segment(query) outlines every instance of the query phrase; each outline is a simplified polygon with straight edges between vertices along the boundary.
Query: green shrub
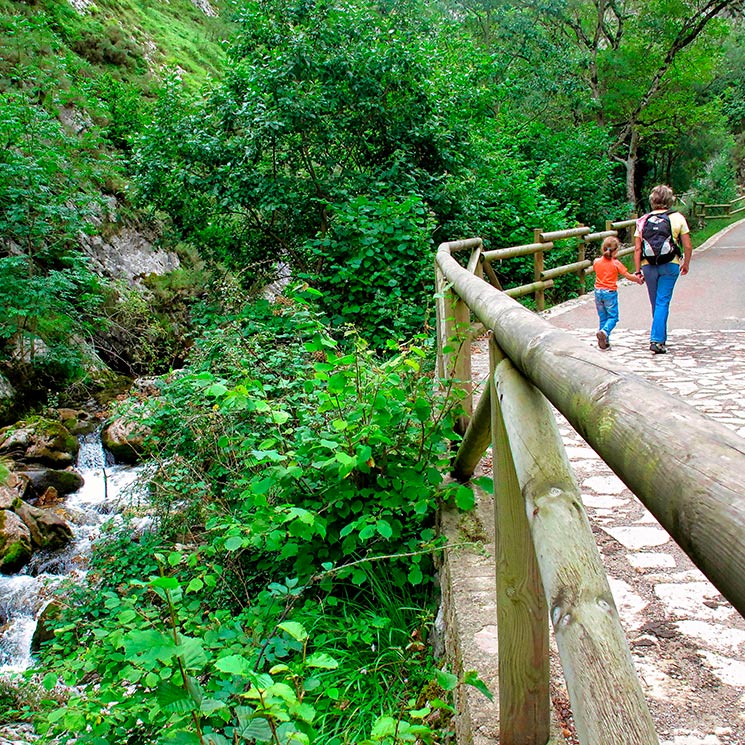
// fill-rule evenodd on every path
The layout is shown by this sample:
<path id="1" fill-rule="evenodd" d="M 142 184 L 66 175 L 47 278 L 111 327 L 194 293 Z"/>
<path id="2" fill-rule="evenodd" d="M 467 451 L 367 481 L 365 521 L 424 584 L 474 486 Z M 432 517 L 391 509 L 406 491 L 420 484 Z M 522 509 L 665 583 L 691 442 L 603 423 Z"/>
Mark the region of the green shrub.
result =
<path id="1" fill-rule="evenodd" d="M 352 325 L 364 331 L 366 337 L 373 346 L 382 350 L 388 345 L 422 332 L 431 310 L 434 287 L 432 232 L 433 227 L 431 214 L 421 199 L 414 196 L 406 198 L 357 196 L 331 210 L 330 228 L 326 235 L 308 243 L 307 252 L 313 271 L 303 276 L 321 292 L 319 303 L 336 327 Z"/>
<path id="2" fill-rule="evenodd" d="M 431 570 L 424 554 L 416 553 L 435 538 L 432 519 L 442 478 L 436 467 L 447 458 L 448 441 L 452 438 L 452 402 L 433 418 L 440 405 L 429 378 L 421 373 L 426 354 L 414 346 L 381 363 L 360 341 L 353 353 L 342 354 L 307 307 L 295 302 L 274 306 L 258 301 L 198 340 L 190 369 L 165 385 L 160 401 L 151 403 L 148 421 L 162 465 L 157 481 L 164 521 L 181 520 L 176 504 L 181 511 L 191 505 L 191 521 L 201 513 L 204 525 L 237 570 L 257 577 L 273 575 L 278 568 L 305 581 L 327 564 L 352 566 L 338 572 L 362 583 L 365 574 L 353 566 L 358 558 L 412 551 L 413 557 L 391 564 L 389 571 L 395 585 L 420 584 Z M 193 499 L 185 495 L 184 478 L 188 478 Z"/>
<path id="3" fill-rule="evenodd" d="M 394 729 L 431 743 L 435 735 L 422 719 L 441 702 L 421 703 L 421 690 L 437 676 L 424 644 L 431 616 L 432 554 L 439 548 L 433 519 L 438 502 L 452 494 L 441 484 L 458 403 L 437 395 L 422 367 L 425 353 L 413 346 L 382 362 L 358 339 L 355 353 L 341 354 L 308 302 L 297 296 L 274 305 L 259 301 L 227 316 L 205 305 L 202 321 L 209 326 L 194 345 L 190 367 L 163 380 L 159 395 L 128 409 L 151 428 L 150 451 L 159 466 L 150 480 L 150 497 L 159 516 L 159 532 L 137 539 L 127 525 L 96 549 L 88 586 L 78 589 L 64 602 L 54 640 L 44 647 L 45 684 L 52 691 L 59 680 L 77 689 L 62 708 L 50 701 L 36 725 L 49 739 L 74 733 L 79 743 L 209 743 L 227 745 L 240 738 L 259 743 L 310 743 L 391 742 Z M 454 494 L 462 508 L 472 505 L 471 491 L 463 487 Z"/>

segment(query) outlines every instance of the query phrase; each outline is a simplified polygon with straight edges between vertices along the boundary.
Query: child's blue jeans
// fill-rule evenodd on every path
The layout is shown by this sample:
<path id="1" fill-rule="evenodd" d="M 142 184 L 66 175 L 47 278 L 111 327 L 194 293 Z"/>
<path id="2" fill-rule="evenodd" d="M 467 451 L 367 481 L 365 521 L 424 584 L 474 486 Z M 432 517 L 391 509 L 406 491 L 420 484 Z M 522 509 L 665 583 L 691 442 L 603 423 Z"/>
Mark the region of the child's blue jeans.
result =
<path id="1" fill-rule="evenodd" d="M 599 326 L 600 330 L 604 331 L 608 339 L 610 339 L 610 334 L 617 324 L 619 319 L 618 298 L 618 291 L 603 289 L 595 289 L 594 295 L 596 307 L 599 319 Z"/>

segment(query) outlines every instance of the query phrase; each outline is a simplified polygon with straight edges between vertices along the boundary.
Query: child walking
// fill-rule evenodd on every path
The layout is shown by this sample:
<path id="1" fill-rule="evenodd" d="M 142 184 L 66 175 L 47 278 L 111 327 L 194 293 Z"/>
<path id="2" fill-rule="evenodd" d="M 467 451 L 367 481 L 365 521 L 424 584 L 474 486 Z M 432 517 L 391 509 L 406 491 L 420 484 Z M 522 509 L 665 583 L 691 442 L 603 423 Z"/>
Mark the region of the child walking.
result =
<path id="1" fill-rule="evenodd" d="M 602 246 L 602 256 L 598 257 L 593 263 L 595 274 L 595 302 L 599 320 L 599 329 L 596 335 L 599 348 L 605 350 L 610 349 L 610 334 L 618 322 L 619 318 L 617 284 L 619 273 L 637 284 L 643 284 L 643 278 L 630 273 L 627 268 L 615 257 L 621 245 L 617 238 L 611 236 L 604 239 Z"/>

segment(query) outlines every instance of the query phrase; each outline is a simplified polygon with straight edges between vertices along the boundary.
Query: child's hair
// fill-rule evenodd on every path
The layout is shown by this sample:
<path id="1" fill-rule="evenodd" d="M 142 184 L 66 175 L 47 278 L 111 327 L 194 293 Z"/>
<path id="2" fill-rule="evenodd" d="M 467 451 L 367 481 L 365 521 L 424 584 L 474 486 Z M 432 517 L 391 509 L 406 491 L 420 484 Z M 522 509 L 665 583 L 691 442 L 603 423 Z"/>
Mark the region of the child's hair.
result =
<path id="1" fill-rule="evenodd" d="M 618 238 L 613 236 L 609 236 L 604 239 L 601 249 L 604 257 L 608 259 L 612 258 L 613 253 L 621 248 L 621 244 Z"/>

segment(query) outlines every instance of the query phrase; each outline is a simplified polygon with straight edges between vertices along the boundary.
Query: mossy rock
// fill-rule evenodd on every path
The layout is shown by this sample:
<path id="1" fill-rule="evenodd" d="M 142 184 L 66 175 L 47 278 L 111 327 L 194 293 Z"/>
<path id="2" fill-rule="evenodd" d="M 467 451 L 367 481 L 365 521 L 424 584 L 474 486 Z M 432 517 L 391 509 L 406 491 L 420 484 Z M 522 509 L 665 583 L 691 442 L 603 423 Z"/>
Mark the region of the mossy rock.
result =
<path id="1" fill-rule="evenodd" d="M 54 639 L 54 629 L 55 623 L 59 618 L 61 611 L 61 605 L 53 600 L 44 609 L 38 618 L 31 642 L 31 652 L 37 654 L 41 649 L 41 645 Z"/>
<path id="2" fill-rule="evenodd" d="M 104 446 L 114 457 L 117 463 L 134 464 L 139 461 L 145 449 L 145 440 L 150 431 L 138 422 L 120 418 L 109 422 L 102 431 L 102 442 Z"/>
<path id="3" fill-rule="evenodd" d="M 44 469 L 29 469 L 17 472 L 18 477 L 27 480 L 31 485 L 30 493 L 32 497 L 41 497 L 50 487 L 55 489 L 58 494 L 64 496 L 78 491 L 84 484 L 84 478 L 76 471 L 72 470 Z"/>
<path id="4" fill-rule="evenodd" d="M 32 549 L 30 531 L 17 515 L 7 510 L 0 510 L 0 573 L 7 574 L 12 574 L 17 572 L 28 563 L 32 554 Z"/>
<path id="5" fill-rule="evenodd" d="M 99 421 L 85 411 L 71 408 L 59 408 L 57 412 L 64 427 L 73 435 L 78 436 L 88 434 L 94 431 L 99 424 Z"/>
<path id="6" fill-rule="evenodd" d="M 73 540 L 74 536 L 72 529 L 64 519 L 51 510 L 36 508 L 20 500 L 14 507 L 14 511 L 26 526 L 30 534 L 31 543 L 32 547 L 41 549 L 56 550 L 65 546 Z"/>
<path id="7" fill-rule="evenodd" d="M 39 463 L 55 468 L 64 468 L 74 464 L 79 448 L 78 440 L 59 422 L 39 417 L 33 417 L 0 430 L 0 454 L 24 463 Z"/>

